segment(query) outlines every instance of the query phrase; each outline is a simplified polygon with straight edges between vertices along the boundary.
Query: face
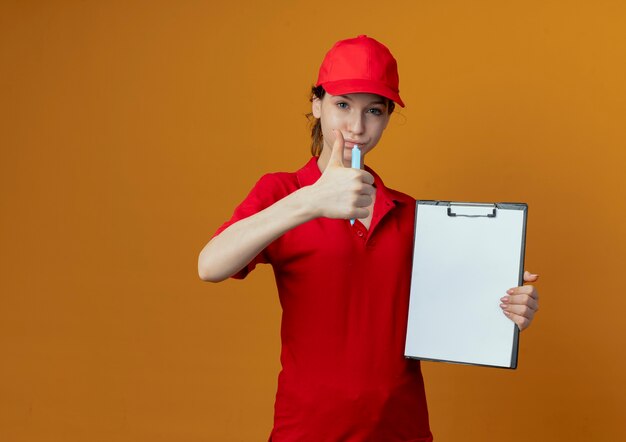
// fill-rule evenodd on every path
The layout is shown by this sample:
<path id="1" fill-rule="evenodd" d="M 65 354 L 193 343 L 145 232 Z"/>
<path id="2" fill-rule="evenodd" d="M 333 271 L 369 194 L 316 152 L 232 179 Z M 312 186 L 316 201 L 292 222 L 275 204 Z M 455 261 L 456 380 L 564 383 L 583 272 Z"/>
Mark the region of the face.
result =
<path id="1" fill-rule="evenodd" d="M 388 123 L 390 116 L 388 110 L 388 100 L 378 95 L 361 93 L 334 96 L 327 93 L 322 99 L 315 98 L 312 103 L 312 109 L 313 117 L 320 118 L 324 143 L 321 156 L 329 156 L 335 141 L 334 129 L 341 131 L 345 141 L 343 156 L 345 165 L 349 168 L 351 161 L 351 150 L 356 143 L 364 156 L 375 147 L 380 139 Z"/>

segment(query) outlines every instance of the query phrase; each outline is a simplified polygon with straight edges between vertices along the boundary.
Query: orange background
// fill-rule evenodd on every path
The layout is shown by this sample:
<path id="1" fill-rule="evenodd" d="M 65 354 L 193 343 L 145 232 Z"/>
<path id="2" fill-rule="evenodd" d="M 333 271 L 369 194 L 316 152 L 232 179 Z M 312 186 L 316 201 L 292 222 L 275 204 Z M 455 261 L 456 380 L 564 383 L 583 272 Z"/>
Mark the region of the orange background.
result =
<path id="1" fill-rule="evenodd" d="M 175 1 L 4 1 L 0 7 L 1 282 L 0 309 L 0 441 L 253 441 L 266 439 L 271 427 L 279 350 L 279 307 L 270 267 L 264 265 L 243 282 L 202 283 L 196 273 L 197 253 L 263 172 L 298 169 L 308 158 L 307 97 L 323 55 L 336 40 L 366 33 L 386 43 L 399 61 L 402 95 L 407 107 L 394 114 L 383 141 L 367 159 L 388 184 L 417 198 L 488 201 L 526 201 L 529 205 L 527 268 L 540 274 L 541 311 L 532 327 L 521 335 L 520 367 L 513 371 L 430 363 L 423 363 L 432 426 L 437 441 L 626 441 L 626 364 L 624 356 L 626 217 L 624 166 L 626 158 L 626 3 L 619 1 L 353 1 L 196 2 Z"/>

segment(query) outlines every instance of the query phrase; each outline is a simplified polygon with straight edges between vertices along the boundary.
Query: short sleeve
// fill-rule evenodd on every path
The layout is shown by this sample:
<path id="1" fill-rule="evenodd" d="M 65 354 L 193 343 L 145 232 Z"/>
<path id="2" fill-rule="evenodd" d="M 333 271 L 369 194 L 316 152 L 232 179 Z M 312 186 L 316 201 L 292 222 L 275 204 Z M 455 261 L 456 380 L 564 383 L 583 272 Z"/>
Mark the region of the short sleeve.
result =
<path id="1" fill-rule="evenodd" d="M 255 185 L 244 200 L 237 206 L 231 218 L 219 227 L 213 236 L 217 236 L 223 231 L 231 225 L 239 221 L 255 214 L 270 206 L 284 197 L 293 191 L 285 180 L 287 174 L 283 173 L 273 173 L 262 176 Z M 270 263 L 271 261 L 266 248 L 259 253 L 255 258 L 242 269 L 230 277 L 237 279 L 243 279 L 255 268 L 257 264 L 266 263 Z"/>

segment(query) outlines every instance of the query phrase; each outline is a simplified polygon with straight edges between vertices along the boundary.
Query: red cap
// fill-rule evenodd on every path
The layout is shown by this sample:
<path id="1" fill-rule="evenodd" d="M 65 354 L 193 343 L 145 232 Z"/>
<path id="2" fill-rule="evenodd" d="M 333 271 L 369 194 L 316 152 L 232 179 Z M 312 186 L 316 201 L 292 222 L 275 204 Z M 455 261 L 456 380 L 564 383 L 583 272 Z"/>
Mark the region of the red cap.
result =
<path id="1" fill-rule="evenodd" d="M 321 86 L 332 95 L 344 95 L 352 93 L 372 93 L 388 98 L 403 107 L 405 106 L 399 95 L 399 79 L 396 61 L 387 47 L 374 39 L 360 34 L 358 37 L 339 41 L 328 51 L 321 65 L 316 86 Z"/>

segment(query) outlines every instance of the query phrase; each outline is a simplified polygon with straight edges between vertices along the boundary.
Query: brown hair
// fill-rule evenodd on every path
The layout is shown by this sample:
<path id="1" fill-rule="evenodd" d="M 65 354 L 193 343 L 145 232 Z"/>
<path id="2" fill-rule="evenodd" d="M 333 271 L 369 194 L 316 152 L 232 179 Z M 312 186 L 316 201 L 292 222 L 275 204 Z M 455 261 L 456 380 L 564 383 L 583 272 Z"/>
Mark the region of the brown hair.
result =
<path id="1" fill-rule="evenodd" d="M 320 119 L 314 117 L 312 112 L 306 114 L 307 119 L 309 120 L 311 131 L 311 154 L 314 156 L 320 156 L 323 146 L 323 134 Z M 322 85 L 319 86 L 313 86 L 311 90 L 311 95 L 309 101 L 311 102 L 316 98 L 322 100 L 326 93 Z M 387 108 L 390 115 L 395 109 L 395 104 L 392 100 L 388 99 Z"/>

